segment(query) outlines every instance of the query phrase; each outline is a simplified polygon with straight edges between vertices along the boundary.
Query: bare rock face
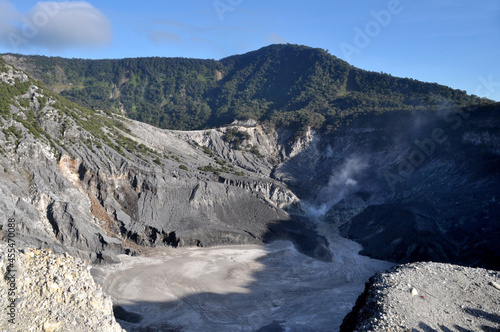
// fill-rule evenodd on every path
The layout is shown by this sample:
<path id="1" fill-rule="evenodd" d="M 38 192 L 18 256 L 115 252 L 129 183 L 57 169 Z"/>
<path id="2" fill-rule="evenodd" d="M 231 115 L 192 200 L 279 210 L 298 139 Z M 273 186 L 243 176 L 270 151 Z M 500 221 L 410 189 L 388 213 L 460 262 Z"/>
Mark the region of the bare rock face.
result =
<path id="1" fill-rule="evenodd" d="M 9 246 L 0 243 L 0 269 L 2 276 L 0 280 L 0 302 L 3 309 L 0 314 L 0 330 L 5 331 L 92 331 L 115 332 L 123 331 L 114 318 L 111 299 L 103 294 L 102 289 L 95 284 L 85 262 L 67 255 L 55 254 L 49 250 L 24 249 L 8 251 Z"/>
<path id="2" fill-rule="evenodd" d="M 12 66 L 6 66 L 6 71 L 0 73 L 0 81 L 1 81 L 12 86 L 16 84 L 16 80 L 22 83 L 24 83 L 28 81 L 28 75 L 27 75 L 23 72 L 15 70 Z"/>
<path id="3" fill-rule="evenodd" d="M 344 320 L 340 330 L 344 332 L 351 331 L 492 331 L 498 331 L 500 327 L 500 318 L 498 309 L 500 305 L 500 275 L 496 271 L 477 268 L 471 268 L 448 264 L 432 263 L 415 263 L 399 266 L 389 271 L 372 277 L 366 285 L 365 292 L 359 297 L 353 310 Z"/>

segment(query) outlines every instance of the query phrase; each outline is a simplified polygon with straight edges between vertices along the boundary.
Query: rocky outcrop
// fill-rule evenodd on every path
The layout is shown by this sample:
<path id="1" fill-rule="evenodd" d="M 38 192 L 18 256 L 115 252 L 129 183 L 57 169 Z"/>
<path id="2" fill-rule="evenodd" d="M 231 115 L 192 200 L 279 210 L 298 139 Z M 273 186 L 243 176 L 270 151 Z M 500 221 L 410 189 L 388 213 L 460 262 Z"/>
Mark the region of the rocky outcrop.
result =
<path id="1" fill-rule="evenodd" d="M 500 275 L 495 271 L 476 268 L 470 268 L 454 265 L 434 263 L 416 263 L 396 267 L 388 272 L 376 275 L 370 279 L 366 285 L 364 293 L 359 297 L 353 310 L 344 320 L 340 332 L 354 331 L 482 331 L 498 331 L 500 327 L 500 318 L 498 314 L 500 287 Z"/>
<path id="2" fill-rule="evenodd" d="M 113 309 L 111 299 L 105 295 L 100 287 L 96 285 L 85 263 L 68 255 L 55 254 L 49 250 L 25 249 L 19 251 L 13 241 L 13 247 L 0 243 L 0 269 L 2 277 L 0 281 L 0 301 L 2 308 L 0 315 L 0 330 L 5 331 L 65 331 L 93 331 L 114 332 L 123 331 L 113 316 Z"/>
<path id="3" fill-rule="evenodd" d="M 24 83 L 28 81 L 29 80 L 28 75 L 27 75 L 23 72 L 15 70 L 12 66 L 10 66 L 6 65 L 6 70 L 2 72 L 0 72 L 0 81 L 4 83 L 8 84 L 12 86 L 16 84 L 17 82 Z"/>

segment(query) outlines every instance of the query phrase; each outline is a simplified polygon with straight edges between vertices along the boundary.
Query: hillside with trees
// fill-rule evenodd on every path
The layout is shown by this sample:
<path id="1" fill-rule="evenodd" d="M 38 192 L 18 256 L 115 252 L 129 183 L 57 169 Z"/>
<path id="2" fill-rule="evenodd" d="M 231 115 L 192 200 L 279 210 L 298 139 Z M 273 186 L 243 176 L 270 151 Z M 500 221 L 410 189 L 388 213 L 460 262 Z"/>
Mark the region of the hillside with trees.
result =
<path id="1" fill-rule="evenodd" d="M 201 129 L 226 125 L 237 119 L 252 119 L 272 125 L 289 127 L 300 130 L 308 126 L 327 131 L 335 130 L 339 125 L 365 113 L 381 113 L 398 110 L 437 109 L 444 106 L 463 106 L 486 103 L 491 101 L 434 83 L 426 83 L 406 78 L 399 78 L 386 74 L 365 71 L 354 67 L 321 49 L 288 44 L 284 45 L 273 45 L 241 55 L 230 56 L 219 61 L 178 58 L 139 58 L 115 60 L 89 60 L 39 56 L 3 55 L 6 61 L 25 71 L 71 101 L 92 109 L 99 109 L 109 112 L 121 112 L 134 119 L 167 129 Z"/>

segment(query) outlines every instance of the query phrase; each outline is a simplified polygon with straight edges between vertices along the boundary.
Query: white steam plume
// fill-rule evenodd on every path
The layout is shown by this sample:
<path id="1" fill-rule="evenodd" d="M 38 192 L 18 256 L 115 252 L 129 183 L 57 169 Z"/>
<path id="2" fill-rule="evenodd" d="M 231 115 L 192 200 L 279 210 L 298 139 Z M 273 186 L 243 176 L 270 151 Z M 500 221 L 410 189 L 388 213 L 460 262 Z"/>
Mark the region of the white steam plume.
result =
<path id="1" fill-rule="evenodd" d="M 303 205 L 305 212 L 310 216 L 314 218 L 318 218 L 322 217 L 335 205 L 358 188 L 358 182 L 353 178 L 358 174 L 368 167 L 368 165 L 365 161 L 358 157 L 351 157 L 344 162 L 340 169 L 334 170 L 331 174 L 327 185 L 320 190 L 315 201 L 313 202 L 305 202 Z"/>

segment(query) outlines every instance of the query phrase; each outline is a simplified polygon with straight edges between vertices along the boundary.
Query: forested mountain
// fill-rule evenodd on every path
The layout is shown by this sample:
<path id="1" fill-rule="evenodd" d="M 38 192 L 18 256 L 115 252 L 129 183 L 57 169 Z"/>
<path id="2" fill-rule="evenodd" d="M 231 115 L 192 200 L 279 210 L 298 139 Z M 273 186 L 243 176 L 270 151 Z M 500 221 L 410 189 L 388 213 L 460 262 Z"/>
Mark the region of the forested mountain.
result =
<path id="1" fill-rule="evenodd" d="M 127 116 L 162 128 L 177 129 L 198 129 L 221 126 L 230 123 L 236 118 L 249 118 L 275 125 L 289 126 L 299 129 L 309 126 L 324 130 L 334 130 L 339 124 L 363 113 L 372 112 L 380 113 L 397 110 L 435 109 L 444 105 L 464 106 L 484 103 L 489 101 L 434 83 L 425 83 L 411 79 L 396 78 L 391 75 L 366 71 L 358 69 L 320 49 L 289 45 L 272 45 L 250 53 L 228 57 L 219 61 L 178 58 L 140 58 L 116 60 L 90 60 L 35 56 L 3 55 L 6 61 L 27 72 L 33 77 L 44 82 L 46 86 L 73 101 L 89 108 L 115 112 L 124 112 Z"/>

